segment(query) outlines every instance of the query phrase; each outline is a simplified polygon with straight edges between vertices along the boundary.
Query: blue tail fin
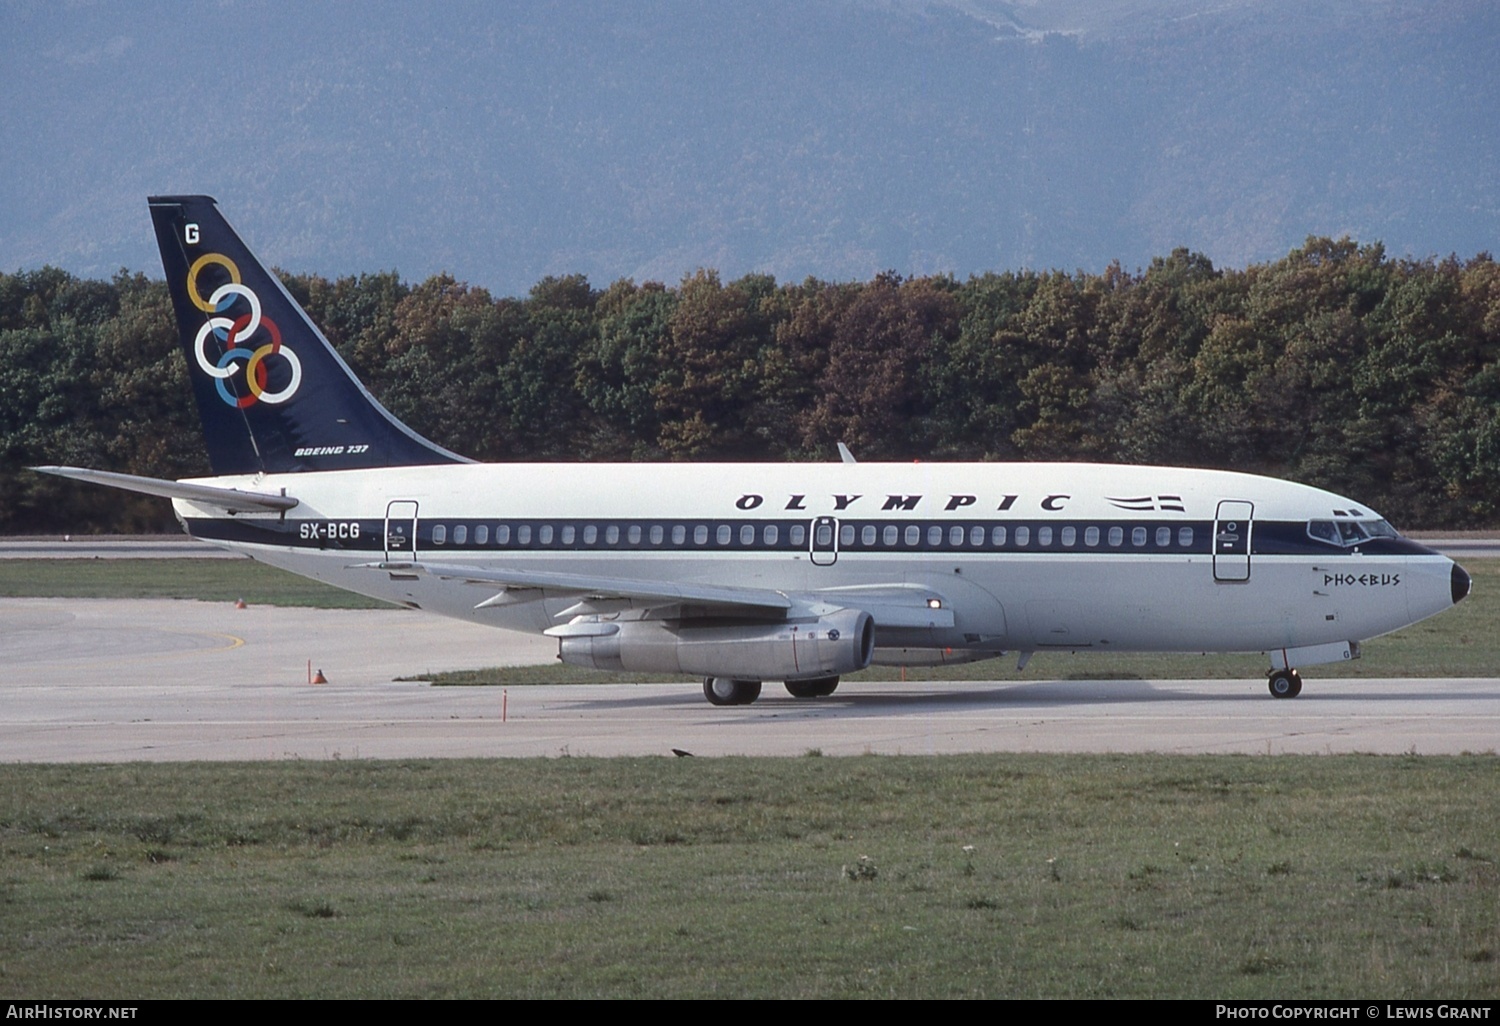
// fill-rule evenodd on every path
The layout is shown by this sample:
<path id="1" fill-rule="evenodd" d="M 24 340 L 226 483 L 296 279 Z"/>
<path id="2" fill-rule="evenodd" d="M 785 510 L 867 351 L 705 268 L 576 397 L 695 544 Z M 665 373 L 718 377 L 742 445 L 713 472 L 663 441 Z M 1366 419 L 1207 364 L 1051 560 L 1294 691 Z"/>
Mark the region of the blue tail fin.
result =
<path id="1" fill-rule="evenodd" d="M 255 258 L 220 213 L 214 199 L 204 196 L 149 197 L 151 212 L 214 473 L 218 475 L 312 471 L 468 462 L 408 429 L 373 398 L 283 286 Z"/>

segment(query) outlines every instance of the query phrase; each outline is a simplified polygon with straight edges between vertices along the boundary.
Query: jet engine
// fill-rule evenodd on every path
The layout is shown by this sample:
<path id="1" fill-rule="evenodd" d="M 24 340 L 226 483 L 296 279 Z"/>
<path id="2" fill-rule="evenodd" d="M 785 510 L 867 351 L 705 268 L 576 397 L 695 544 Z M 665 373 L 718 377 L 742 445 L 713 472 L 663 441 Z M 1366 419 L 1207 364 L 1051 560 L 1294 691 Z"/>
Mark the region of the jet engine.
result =
<path id="1" fill-rule="evenodd" d="M 614 621 L 586 616 L 548 632 L 560 638 L 560 658 L 567 663 L 601 670 L 676 673 L 760 680 L 790 680 L 836 676 L 868 667 L 874 652 L 874 625 L 871 615 L 863 610 L 841 609 L 820 617 L 767 623 L 753 622 L 731 625 L 655 620 Z"/>

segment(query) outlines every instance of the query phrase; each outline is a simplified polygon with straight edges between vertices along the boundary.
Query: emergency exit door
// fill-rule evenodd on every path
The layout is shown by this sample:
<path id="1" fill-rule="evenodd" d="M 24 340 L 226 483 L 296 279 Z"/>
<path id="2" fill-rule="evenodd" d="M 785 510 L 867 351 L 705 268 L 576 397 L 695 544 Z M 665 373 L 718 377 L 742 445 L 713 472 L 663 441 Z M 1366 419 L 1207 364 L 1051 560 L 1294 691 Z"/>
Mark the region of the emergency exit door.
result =
<path id="1" fill-rule="evenodd" d="M 385 524 L 385 553 L 387 562 L 414 562 L 417 558 L 417 528 L 418 502 L 409 500 L 389 501 Z"/>
<path id="2" fill-rule="evenodd" d="M 1214 542 L 1213 563 L 1215 581 L 1222 582 L 1242 582 L 1250 580 L 1250 571 L 1253 503 L 1241 500 L 1223 500 L 1218 503 L 1213 533 Z"/>
<path id="3" fill-rule="evenodd" d="M 814 519 L 810 525 L 809 552 L 811 561 L 814 565 L 825 566 L 833 565 L 838 559 L 839 523 L 837 517 L 821 516 Z"/>

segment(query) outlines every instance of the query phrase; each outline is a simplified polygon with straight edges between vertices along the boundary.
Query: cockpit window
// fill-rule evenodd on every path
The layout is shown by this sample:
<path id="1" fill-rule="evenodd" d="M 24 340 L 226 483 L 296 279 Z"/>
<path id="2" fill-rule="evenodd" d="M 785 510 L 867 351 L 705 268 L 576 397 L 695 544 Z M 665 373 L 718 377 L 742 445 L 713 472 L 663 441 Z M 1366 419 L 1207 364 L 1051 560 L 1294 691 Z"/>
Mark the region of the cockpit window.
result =
<path id="1" fill-rule="evenodd" d="M 1307 533 L 1313 539 L 1336 545 L 1342 544 L 1338 531 L 1332 521 L 1323 521 L 1316 520 L 1308 522 Z"/>
<path id="2" fill-rule="evenodd" d="M 1308 537 L 1328 544 L 1347 548 L 1357 546 L 1373 538 L 1400 538 L 1399 533 L 1384 520 L 1367 520 L 1363 521 L 1345 520 L 1310 520 L 1307 526 Z"/>

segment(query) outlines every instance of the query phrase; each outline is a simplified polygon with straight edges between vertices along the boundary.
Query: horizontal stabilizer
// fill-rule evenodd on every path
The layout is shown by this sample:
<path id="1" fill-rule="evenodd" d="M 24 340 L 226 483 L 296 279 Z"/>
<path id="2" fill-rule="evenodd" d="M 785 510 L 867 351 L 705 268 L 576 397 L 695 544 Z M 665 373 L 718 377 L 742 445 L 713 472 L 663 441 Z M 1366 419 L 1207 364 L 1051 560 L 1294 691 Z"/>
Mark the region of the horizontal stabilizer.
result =
<path id="1" fill-rule="evenodd" d="M 282 512 L 299 505 L 299 500 L 282 494 L 276 495 L 248 492 L 243 490 L 66 466 L 40 466 L 29 469 L 39 472 L 133 492 L 170 498 L 179 498 L 217 507 L 230 512 Z"/>

